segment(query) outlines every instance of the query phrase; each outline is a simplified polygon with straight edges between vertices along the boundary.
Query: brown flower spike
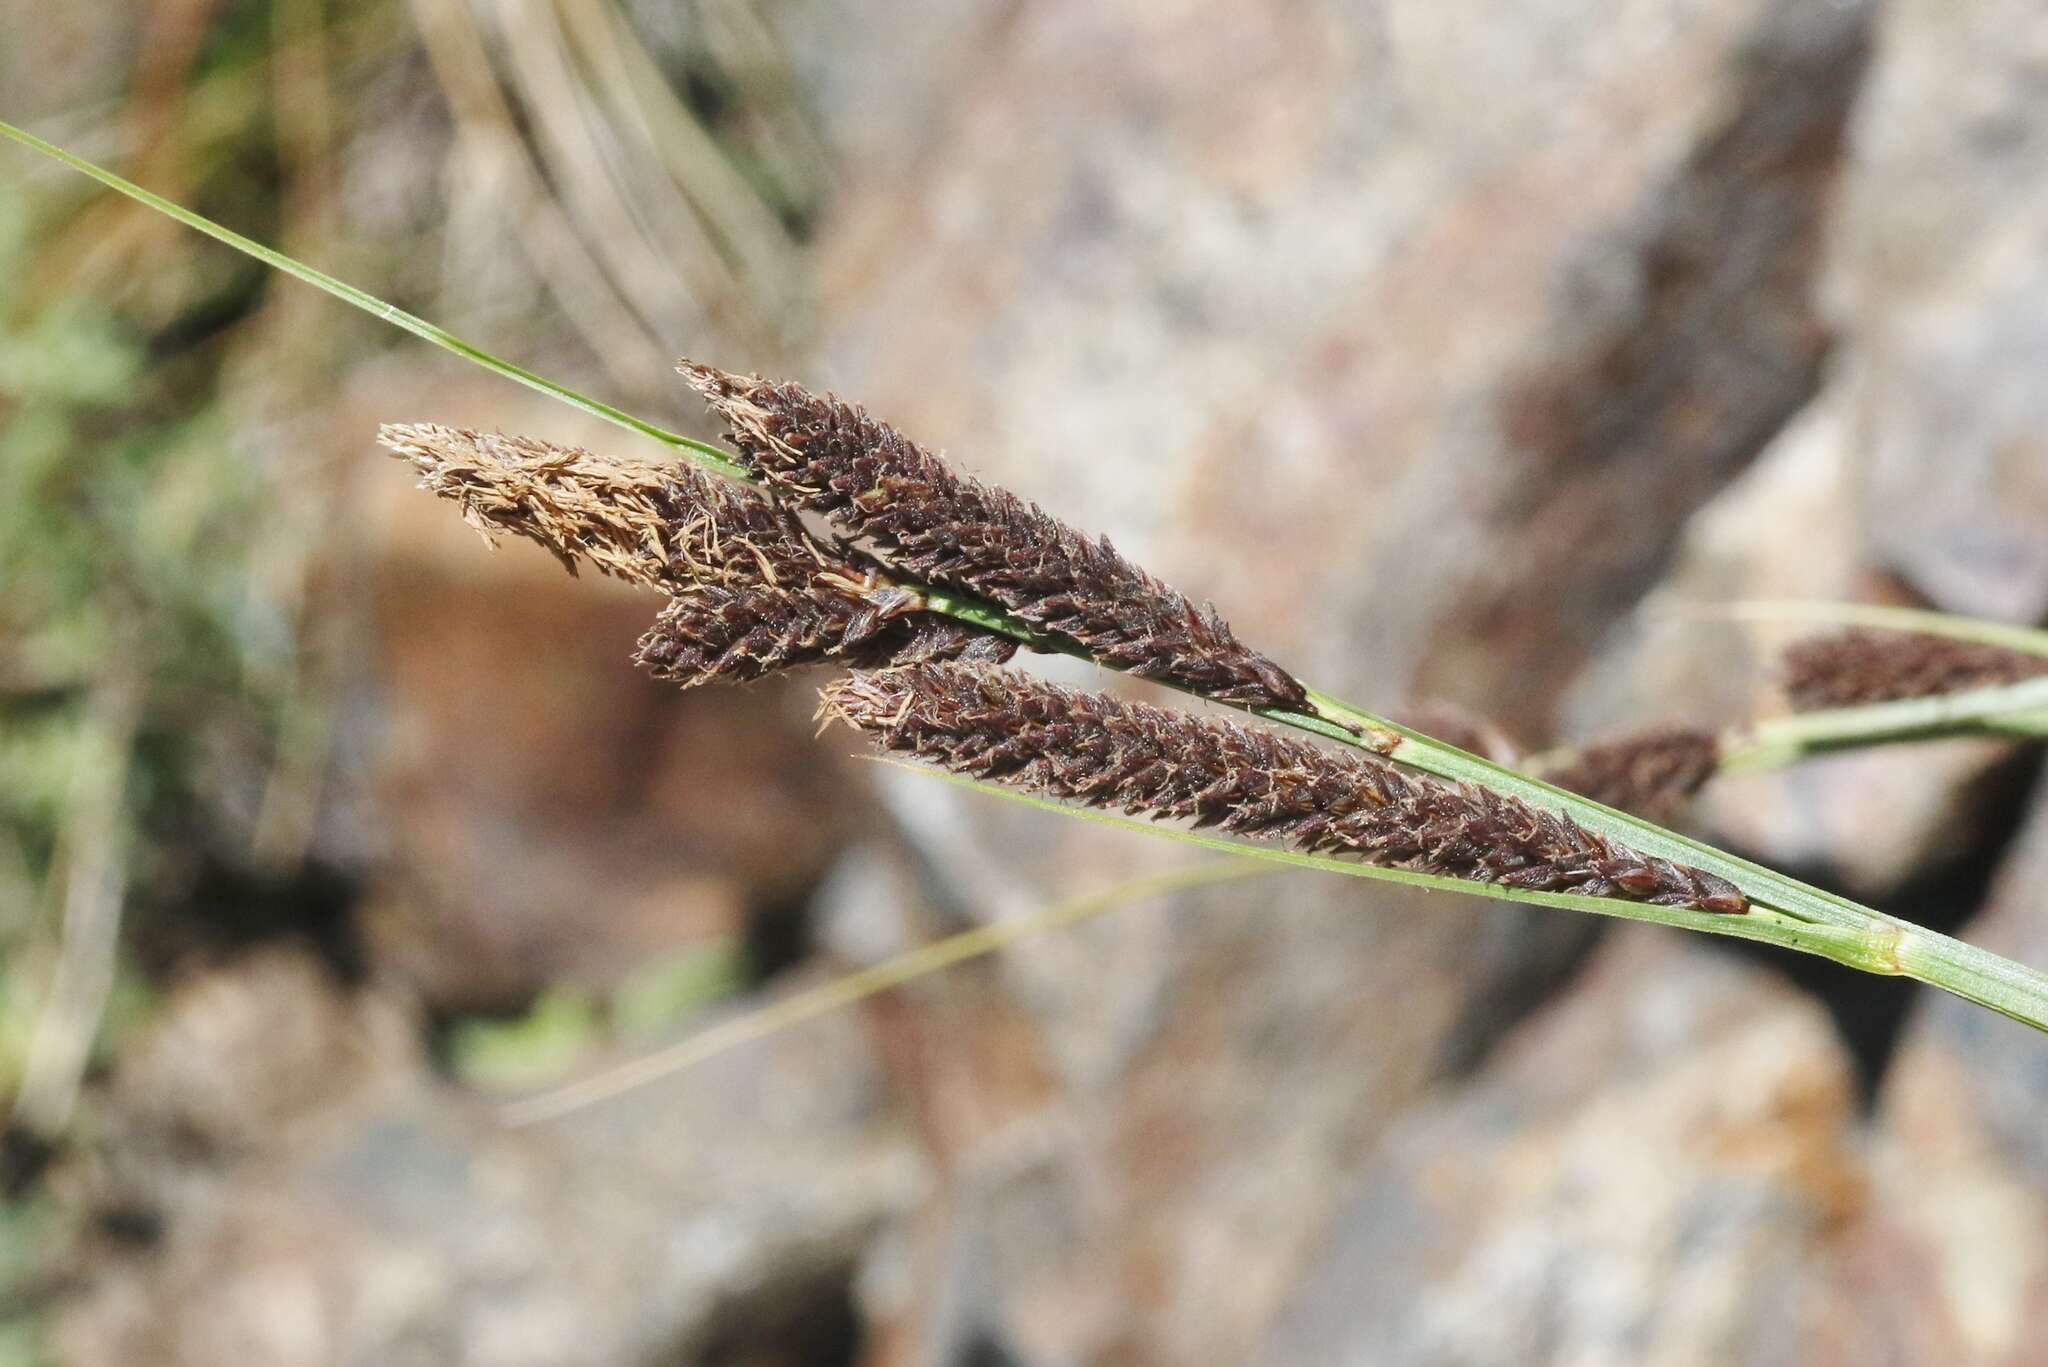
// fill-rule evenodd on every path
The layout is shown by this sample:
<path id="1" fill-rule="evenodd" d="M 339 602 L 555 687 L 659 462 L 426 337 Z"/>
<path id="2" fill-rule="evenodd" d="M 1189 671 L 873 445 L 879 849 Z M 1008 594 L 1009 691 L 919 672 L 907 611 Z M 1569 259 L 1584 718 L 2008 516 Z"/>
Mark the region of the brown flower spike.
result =
<path id="1" fill-rule="evenodd" d="M 1069 639 L 1105 665 L 1169 682 L 1221 701 L 1310 711 L 1305 688 L 1276 663 L 1240 643 L 1212 605 L 1198 607 L 1121 556 L 1109 543 L 1068 527 L 1010 492 L 968 477 L 856 406 L 789 384 L 773 384 L 684 360 L 678 368 L 727 424 L 739 458 L 778 494 L 822 514 L 850 535 L 862 539 L 891 567 L 925 584 L 976 594 L 1000 605 L 1035 628 Z"/>
<path id="2" fill-rule="evenodd" d="M 1698 793 L 1715 774 L 1720 758 L 1720 740 L 1712 731 L 1670 724 L 1583 746 L 1555 767 L 1538 773 L 1543 780 L 1611 807 L 1652 818 L 1672 814 Z"/>
<path id="3" fill-rule="evenodd" d="M 918 757 L 958 772 L 1077 802 L 1291 843 L 1301 849 L 1356 854 L 1374 863 L 1520 889 L 1571 892 L 1728 914 L 1748 909 L 1742 892 L 1718 877 L 1635 851 L 1553 813 L 1474 785 L 1454 785 L 1411 775 L 1354 751 L 1336 752 L 1260 729 L 1057 686 L 1006 671 L 930 663 L 852 675 L 824 691 L 824 711 L 875 737 L 884 748 Z"/>
<path id="4" fill-rule="evenodd" d="M 550 550 L 574 574 L 582 561 L 613 577 L 671 594 L 673 599 L 641 642 L 637 658 L 658 676 L 687 686 L 715 679 L 748 680 L 777 669 L 842 655 L 863 664 L 955 657 L 1006 660 L 1017 646 L 1000 637 L 920 609 L 915 595 L 888 582 L 863 556 L 816 540 L 792 513 L 756 491 L 707 476 L 693 468 L 613 461 L 546 441 L 425 424 L 385 426 L 379 440 L 421 473 L 423 487 L 461 504 L 466 521 L 488 539 L 503 532 L 524 536 Z"/>
<path id="5" fill-rule="evenodd" d="M 1783 666 L 1786 692 L 1796 710 L 1807 711 L 1933 696 L 2018 683 L 2048 675 L 2048 658 L 1989 644 L 1926 634 L 1854 629 L 1802 639 L 1785 651 Z"/>

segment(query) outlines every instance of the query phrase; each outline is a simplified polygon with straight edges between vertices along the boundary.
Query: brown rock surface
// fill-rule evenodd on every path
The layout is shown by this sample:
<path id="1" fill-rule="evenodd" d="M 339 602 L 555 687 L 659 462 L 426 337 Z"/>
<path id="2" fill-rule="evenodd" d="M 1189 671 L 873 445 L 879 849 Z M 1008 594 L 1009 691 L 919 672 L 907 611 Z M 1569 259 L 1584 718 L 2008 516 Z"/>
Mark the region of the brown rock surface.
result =
<path id="1" fill-rule="evenodd" d="M 332 988 L 305 961 L 276 956 L 226 969 L 182 992 L 117 1081 L 116 1131 L 103 1146 L 104 1200 L 162 1222 L 157 1244 L 105 1258 L 54 1326 L 63 1360 L 85 1363 L 476 1363 L 503 1367 L 655 1361 L 809 1362 L 833 1359 L 858 1332 L 853 1302 L 856 1261 L 881 1222 L 911 1205 L 923 1184 L 920 1163 L 878 1095 L 879 1076 L 857 1017 L 841 1016 L 735 1052 L 659 1089 L 523 1131 L 507 1130 L 480 1099 L 431 1080 L 417 1051 L 393 1046 L 378 996 Z"/>
<path id="2" fill-rule="evenodd" d="M 1822 1015 L 1758 972 L 1739 970 L 1668 936 L 1632 931 L 1611 938 L 1570 999 L 1532 1021 L 1491 1066 L 1454 1097 L 1418 1106 L 1392 1125 L 1339 1205 L 1324 1249 L 1278 1322 L 1265 1359 L 1277 1363 L 1673 1362 L 1802 1361 L 1802 1344 L 1824 1342 L 1847 1306 L 1830 1274 L 1830 1240 L 1867 1202 L 1847 1075 Z"/>
<path id="3" fill-rule="evenodd" d="M 1889 7 L 1883 29 L 1884 50 L 1855 129 L 1856 167 L 1846 184 L 1835 282 L 1851 336 L 1841 381 L 1853 404 L 1858 506 L 1877 556 L 1921 593 L 1950 611 L 2029 621 L 2048 618 L 2048 390 L 2040 382 L 2048 329 L 2037 302 L 2048 283 L 2048 196 L 2036 171 L 2048 149 L 2040 76 L 2047 41 L 2039 14 L 2022 0 L 1974 0 L 1966 5 L 1910 0 Z"/>

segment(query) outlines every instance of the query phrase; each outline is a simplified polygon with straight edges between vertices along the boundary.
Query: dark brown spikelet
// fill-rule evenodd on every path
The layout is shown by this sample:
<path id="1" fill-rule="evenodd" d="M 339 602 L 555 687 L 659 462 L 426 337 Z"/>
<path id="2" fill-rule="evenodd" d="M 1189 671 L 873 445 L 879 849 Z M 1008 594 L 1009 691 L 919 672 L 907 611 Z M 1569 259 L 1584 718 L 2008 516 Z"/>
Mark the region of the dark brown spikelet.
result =
<path id="1" fill-rule="evenodd" d="M 1560 764 L 1537 774 L 1546 781 L 1611 807 L 1654 819 L 1680 810 L 1713 777 L 1719 764 L 1720 742 L 1716 733 L 1697 728 L 1676 725 L 1652 728 L 1584 746 Z"/>
<path id="2" fill-rule="evenodd" d="M 2048 658 L 1989 644 L 1926 634 L 1855 629 L 1806 638 L 1787 649 L 1782 660 L 1785 689 L 1794 709 L 1804 711 L 1933 696 L 2012 684 L 2048 675 Z"/>
<path id="3" fill-rule="evenodd" d="M 1000 663 L 1015 654 L 1017 643 L 923 611 L 892 617 L 870 600 L 832 587 L 818 586 L 796 589 L 712 586 L 671 599 L 638 644 L 635 659 L 656 677 L 688 686 L 715 680 L 744 682 L 777 670 L 838 657 L 861 667 L 960 658 Z"/>
<path id="4" fill-rule="evenodd" d="M 1240 643 L 1211 604 L 1199 607 L 1123 558 L 1108 541 L 1081 534 L 1008 491 L 968 477 L 856 406 L 789 384 L 771 384 L 684 360 L 678 368 L 727 424 L 740 460 L 783 496 L 824 515 L 849 535 L 865 540 L 889 565 L 915 580 L 988 598 L 1038 629 L 1072 640 L 1110 667 L 1180 685 L 1212 698 L 1248 705 L 1310 710 L 1304 687 L 1274 662 Z"/>
<path id="5" fill-rule="evenodd" d="M 488 539 L 507 533 L 530 538 L 553 553 L 573 573 L 585 562 L 606 574 L 672 595 L 672 601 L 640 644 L 638 659 L 659 676 L 688 686 L 716 679 L 748 680 L 773 670 L 841 656 L 866 665 L 943 658 L 1008 659 L 1017 646 L 993 634 L 920 609 L 915 596 L 889 583 L 865 557 L 814 538 L 791 511 L 758 492 L 682 466 L 621 462 L 541 440 L 425 424 L 384 426 L 379 441 L 420 471 L 423 486 L 460 504 L 465 520 Z"/>
<path id="6" fill-rule="evenodd" d="M 1291 843 L 1301 849 L 1358 855 L 1374 863 L 1520 889 L 1572 892 L 1717 912 L 1742 912 L 1748 904 L 1738 889 L 1718 877 L 1640 853 L 1552 813 L 1474 785 L 1454 785 L 1413 775 L 1355 751 L 1334 751 L 1258 728 L 1057 686 L 1002 670 L 939 663 L 854 674 L 825 690 L 824 711 L 875 737 L 881 746 L 971 776 L 1081 803 Z"/>

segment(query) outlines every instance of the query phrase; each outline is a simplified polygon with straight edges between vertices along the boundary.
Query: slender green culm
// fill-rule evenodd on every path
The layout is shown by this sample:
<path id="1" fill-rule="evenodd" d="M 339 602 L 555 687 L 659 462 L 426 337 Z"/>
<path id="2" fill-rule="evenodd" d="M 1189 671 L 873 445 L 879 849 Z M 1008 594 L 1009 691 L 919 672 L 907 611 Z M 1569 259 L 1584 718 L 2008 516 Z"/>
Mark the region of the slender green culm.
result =
<path id="1" fill-rule="evenodd" d="M 1916 633 L 1992 645 L 2038 655 L 2048 655 L 2048 631 L 1936 611 L 1872 604 L 1795 600 L 1748 600 L 1724 604 L 1690 605 L 1674 610 L 1672 615 L 1697 619 L 1751 622 L 1805 622 Z"/>
<path id="2" fill-rule="evenodd" d="M 747 480 L 749 475 L 720 448 L 665 429 L 493 355 L 439 327 L 332 276 L 218 224 L 5 121 L 0 121 L 0 135 L 54 160 L 147 207 L 384 321 L 491 371 L 591 415 L 685 453 L 688 457 L 728 478 Z"/>
<path id="3" fill-rule="evenodd" d="M 1840 750 L 1971 735 L 2027 735 L 2048 715 L 2048 677 L 1995 688 L 1803 713 L 1759 722 L 1731 736 L 1719 761 L 1722 771 L 1780 765 L 1805 757 Z"/>

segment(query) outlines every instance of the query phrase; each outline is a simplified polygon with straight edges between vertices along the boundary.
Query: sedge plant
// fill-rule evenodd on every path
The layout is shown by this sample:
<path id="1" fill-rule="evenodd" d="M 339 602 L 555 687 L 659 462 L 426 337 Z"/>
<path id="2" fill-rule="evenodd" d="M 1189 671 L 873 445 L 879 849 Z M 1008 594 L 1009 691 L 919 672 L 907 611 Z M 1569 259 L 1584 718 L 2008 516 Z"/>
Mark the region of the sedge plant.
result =
<path id="1" fill-rule="evenodd" d="M 646 666 L 683 684 L 747 677 L 816 660 L 852 665 L 857 672 L 827 689 L 824 712 L 873 736 L 882 747 L 984 792 L 1251 859 L 1569 909 L 1760 941 L 1871 972 L 1915 979 L 2048 1031 L 2048 975 L 1793 878 L 1450 744 L 1317 689 L 1237 638 L 1214 608 L 1196 607 L 1097 539 L 962 474 L 852 404 L 687 361 L 682 372 L 728 426 L 730 448 L 692 440 L 500 359 L 430 323 L 180 207 L 22 130 L 0 122 L 0 134 L 306 283 L 493 372 L 667 447 L 689 464 L 661 473 L 534 441 L 420 425 L 386 430 L 385 441 L 484 531 L 511 530 L 670 595 L 640 651 Z M 1710 771 L 1840 748 L 1951 734 L 2040 734 L 2048 720 L 2048 678 L 2037 676 L 1793 715 L 1717 747 Z M 1249 715 L 1242 721 L 1046 685 L 1003 665 L 1018 649 L 1074 656 Z M 2048 656 L 2048 638 L 2022 632 L 1998 644 L 2028 658 Z M 824 518 L 830 531 L 812 531 L 798 511 Z"/>

